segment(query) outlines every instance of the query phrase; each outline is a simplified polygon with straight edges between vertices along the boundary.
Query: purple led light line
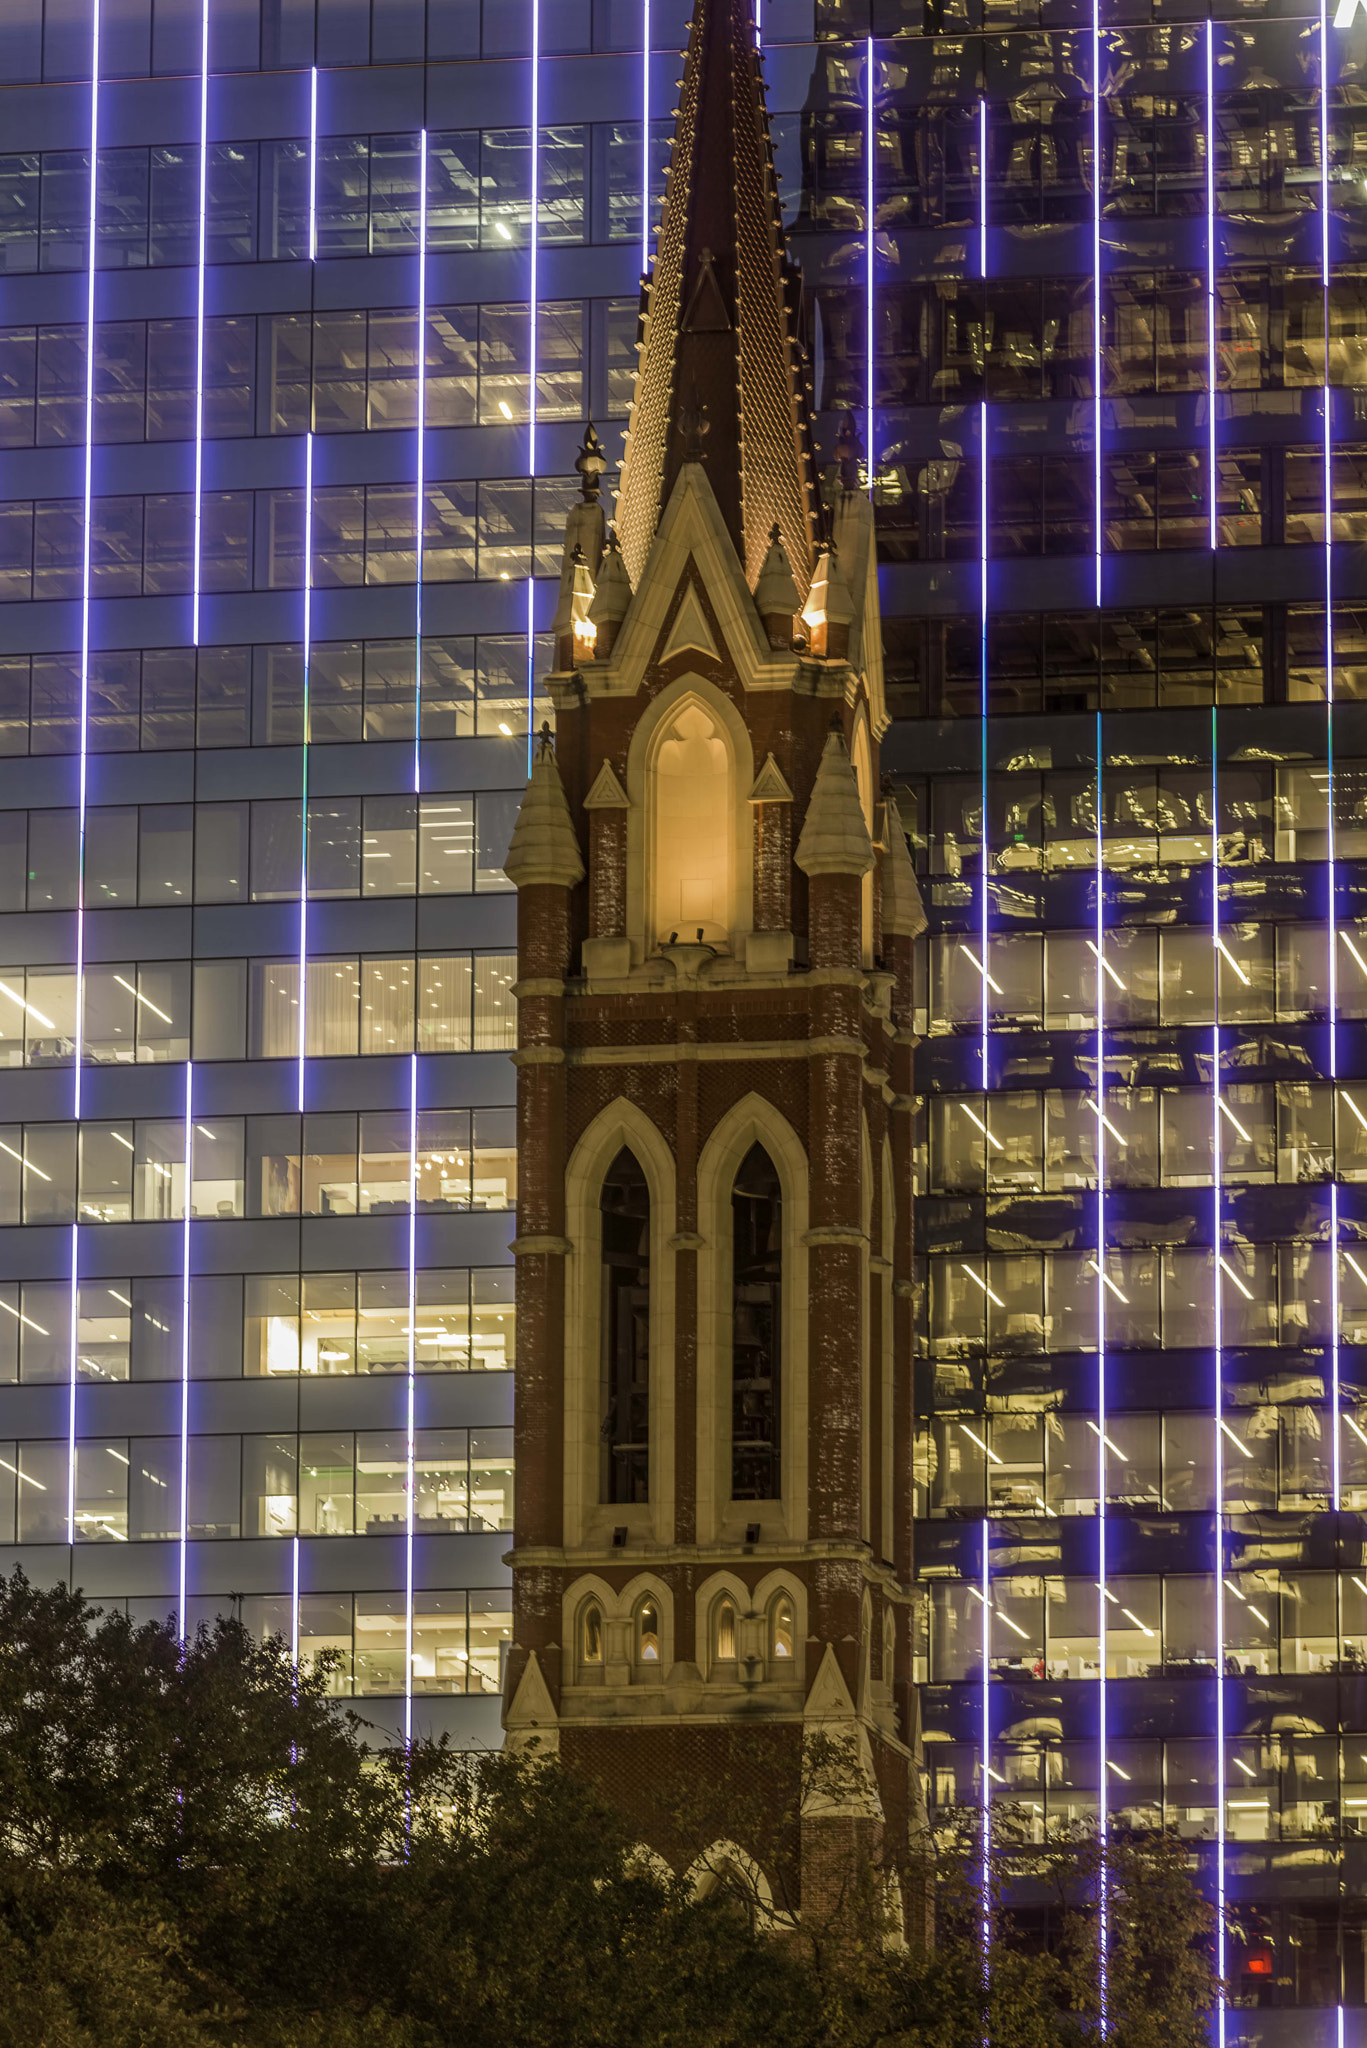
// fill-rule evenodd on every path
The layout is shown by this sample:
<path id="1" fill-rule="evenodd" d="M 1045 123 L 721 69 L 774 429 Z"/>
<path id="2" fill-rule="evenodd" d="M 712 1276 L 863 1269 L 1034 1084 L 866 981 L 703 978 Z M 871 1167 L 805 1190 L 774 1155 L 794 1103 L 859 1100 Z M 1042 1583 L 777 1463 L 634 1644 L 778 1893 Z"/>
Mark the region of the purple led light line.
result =
<path id="1" fill-rule="evenodd" d="M 85 862 L 88 780 L 89 671 L 91 644 L 91 548 L 93 481 L 93 425 L 98 173 L 98 128 L 101 18 L 100 0 L 92 0 L 92 18 L 85 408 L 82 562 L 82 626 L 79 723 L 80 729 L 77 835 L 77 885 L 73 1097 L 73 1118 L 80 1122 L 84 1041 L 84 966 Z M 75 1549 L 75 1493 L 79 1254 L 79 1221 L 72 1221 L 70 1251 L 70 1324 L 67 1435 L 67 1539 Z"/>
<path id="2" fill-rule="evenodd" d="M 302 622 L 303 712 L 301 785 L 301 852 L 299 894 L 298 1040 L 297 1047 L 298 1083 L 297 1096 L 299 1113 L 305 1110 L 307 1025 L 308 876 L 308 820 L 313 567 L 312 562 L 313 438 L 311 418 L 305 437 L 304 519 L 303 524 L 303 618 Z M 311 304 L 313 299 L 317 257 L 316 199 L 318 78 L 316 65 L 311 68 L 308 185 L 308 224 Z"/>
<path id="3" fill-rule="evenodd" d="M 980 951 L 982 986 L 980 1048 L 985 1124 L 989 1123 L 988 894 L 988 769 L 987 724 L 989 697 L 988 633 L 988 408 L 984 399 L 979 407 L 980 629 L 981 817 L 980 879 Z M 990 1576 L 990 1479 L 988 1455 L 984 1452 L 984 1502 L 981 1561 L 981 1767 L 980 1790 L 981 1824 L 981 1923 L 985 1965 L 992 1933 L 990 1859 L 992 1840 L 990 1793 L 991 1720 L 990 1703 L 991 1599 Z M 987 273 L 987 210 L 988 206 L 987 105 L 985 97 L 979 102 L 980 253 L 983 279 Z"/>
<path id="4" fill-rule="evenodd" d="M 1215 177 L 1216 122 L 1213 84 L 1214 72 L 1213 44 L 1215 23 L 1208 18 L 1206 25 L 1206 99 L 1207 121 L 1206 148 L 1207 259 L 1208 469 L 1208 509 L 1209 545 L 1213 551 L 1218 544 L 1217 454 L 1216 400 L 1217 392 L 1216 302 L 1216 267 L 1217 263 Z"/>
<path id="5" fill-rule="evenodd" d="M 199 646 L 202 577 L 201 556 L 203 490 L 203 419 L 208 158 L 208 107 L 210 0 L 203 0 L 201 34 L 200 111 L 200 161 L 196 338 L 196 438 L 193 517 L 192 645 Z"/>
<path id="6" fill-rule="evenodd" d="M 415 1030 L 414 1049 L 410 1054 L 409 1148 L 409 1196 L 407 1266 L 408 1329 L 406 1406 L 405 1651 L 404 1742 L 411 1745 L 413 1734 L 413 1696 L 415 1553 L 416 1294 L 416 1250 L 419 1069 Z M 421 683 L 423 652 L 423 616 L 425 457 L 425 342 L 427 299 L 427 228 L 428 132 L 424 126 L 420 140 L 418 297 L 417 488 L 415 618 L 415 672 L 418 679 L 415 712 L 413 781 L 416 798 L 421 799 Z M 537 153 L 533 128 L 533 159 Z"/>
<path id="7" fill-rule="evenodd" d="M 866 270 L 866 421 L 867 487 L 870 498 L 874 495 L 875 460 L 874 422 L 875 314 L 875 150 L 876 138 L 875 105 L 876 66 L 875 40 L 870 34 L 866 47 L 866 235 L 867 247 Z"/>
<path id="8" fill-rule="evenodd" d="M 527 764 L 530 775 L 535 743 L 534 718 L 535 671 L 535 516 L 537 441 L 539 190 L 539 108 L 540 0 L 532 0 L 531 103 L 531 176 L 529 310 L 528 475 L 531 480 L 532 550 L 526 593 L 526 662 Z"/>
<path id="9" fill-rule="evenodd" d="M 1105 987 L 1103 716 L 1099 693 L 1095 730 L 1096 761 L 1095 936 L 1095 1065 L 1097 1224 L 1097 1397 L 1098 1525 L 1098 1827 L 1102 1853 L 1098 1875 L 1098 2000 L 1101 2037 L 1108 2034 L 1109 1952 L 1109 1877 L 1105 1851 L 1108 1833 L 1107 1626 L 1108 1585 L 1106 1456 L 1108 1423 L 1106 1342 L 1107 1248 L 1106 1242 Z M 1095 599 L 1099 609 L 1103 598 L 1102 397 L 1102 296 L 1101 239 L 1103 167 L 1101 138 L 1102 46 L 1099 0 L 1093 0 L 1092 29 L 1093 79 L 1092 109 L 1093 211 L 1093 398 L 1095 557 Z"/>
<path id="10" fill-rule="evenodd" d="M 1098 609 L 1102 602 L 1103 503 L 1102 484 L 1102 339 L 1101 204 L 1102 170 L 1100 106 L 1102 89 L 1100 8 L 1099 0 L 1093 0 L 1092 31 L 1093 59 L 1092 131 L 1093 181 L 1093 392 L 1095 564 L 1095 601 Z M 1098 962 L 1098 990 L 1102 970 Z"/>
<path id="11" fill-rule="evenodd" d="M 1328 989 L 1330 1078 L 1337 1099 L 1338 1059 L 1337 1013 L 1338 945 L 1336 871 L 1333 585 L 1333 461 L 1331 393 L 1329 379 L 1330 208 L 1329 203 L 1329 55 L 1326 0 L 1321 0 L 1319 27 L 1320 59 L 1320 160 L 1321 260 L 1325 349 L 1323 407 L 1324 574 L 1325 619 L 1328 899 Z M 1334 1177 L 1331 1181 L 1331 1389 L 1333 1412 L 1332 1505 L 1336 1513 L 1340 1509 L 1342 1476 L 1342 1417 L 1341 1412 L 1338 1163 L 1335 1147 Z"/>
<path id="12" fill-rule="evenodd" d="M 200 598 L 202 583 L 202 539 L 205 309 L 206 297 L 208 146 L 208 97 L 210 50 L 210 0 L 203 0 L 201 19 L 199 217 L 197 251 L 195 446 L 192 587 L 192 643 L 197 649 L 200 638 Z M 193 1059 L 186 1057 L 183 1145 L 180 1452 L 179 1483 L 178 1626 L 183 1638 L 187 1632 L 189 1396 L 190 1384 L 191 1235 L 193 1170 Z"/>
<path id="13" fill-rule="evenodd" d="M 642 228 L 641 269 L 643 276 L 650 268 L 651 210 L 650 66 L 651 50 L 651 0 L 642 0 L 642 118 L 643 134 L 641 179 L 642 189 Z"/>
<path id="14" fill-rule="evenodd" d="M 1226 1965 L 1225 1907 L 1226 1890 L 1225 1723 L 1224 1635 L 1225 1631 L 1224 1453 L 1223 1376 L 1223 1285 L 1221 1129 L 1221 1040 L 1219 998 L 1220 971 L 1218 707 L 1211 705 L 1211 907 L 1215 1004 L 1212 1043 L 1213 1291 L 1214 1313 L 1214 1507 L 1216 1538 L 1215 1620 L 1216 1632 L 1216 1974 L 1223 1985 Z M 1216 249 L 1214 50 L 1214 22 L 1206 20 L 1207 357 L 1209 539 L 1212 555 L 1218 544 L 1216 477 L 1216 419 L 1217 365 L 1215 304 Z M 1227 2026 L 1227 2002 L 1221 1990 L 1216 2005 L 1216 2038 L 1223 2048 Z"/>

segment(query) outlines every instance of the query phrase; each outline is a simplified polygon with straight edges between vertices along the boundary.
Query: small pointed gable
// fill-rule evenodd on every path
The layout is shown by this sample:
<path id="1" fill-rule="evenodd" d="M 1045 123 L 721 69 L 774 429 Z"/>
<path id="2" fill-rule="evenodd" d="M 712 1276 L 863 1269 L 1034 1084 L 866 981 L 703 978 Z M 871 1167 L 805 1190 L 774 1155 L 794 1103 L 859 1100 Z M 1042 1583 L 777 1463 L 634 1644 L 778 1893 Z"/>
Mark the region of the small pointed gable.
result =
<path id="1" fill-rule="evenodd" d="M 589 811 L 617 809 L 625 810 L 630 808 L 630 801 L 609 761 L 605 756 L 599 772 L 584 800 L 584 808 Z"/>
<path id="2" fill-rule="evenodd" d="M 872 869 L 874 857 L 854 771 L 840 731 L 830 733 L 821 759 L 794 859 L 807 876 L 834 874 L 862 876 Z"/>
<path id="3" fill-rule="evenodd" d="M 914 938 L 926 929 L 927 918 L 896 801 L 889 795 L 884 804 L 884 850 L 881 874 L 881 924 L 885 934 Z"/>
<path id="4" fill-rule="evenodd" d="M 542 1755 L 554 1755 L 559 1748 L 559 1719 L 535 1651 L 530 1651 L 513 1699 L 506 1704 L 503 1719 L 509 1749 L 516 1750 L 535 1747 Z"/>
<path id="5" fill-rule="evenodd" d="M 767 756 L 747 800 L 752 804 L 767 802 L 792 803 L 793 793 L 770 751 Z"/>
<path id="6" fill-rule="evenodd" d="M 704 612 L 696 588 L 690 583 L 683 597 L 659 657 L 662 662 L 676 655 L 688 652 L 700 654 L 710 660 L 721 660 L 721 654 Z"/>
<path id="7" fill-rule="evenodd" d="M 571 889 L 583 879 L 586 871 L 547 729 L 540 743 L 504 864 L 504 872 L 517 889 L 541 883 Z"/>

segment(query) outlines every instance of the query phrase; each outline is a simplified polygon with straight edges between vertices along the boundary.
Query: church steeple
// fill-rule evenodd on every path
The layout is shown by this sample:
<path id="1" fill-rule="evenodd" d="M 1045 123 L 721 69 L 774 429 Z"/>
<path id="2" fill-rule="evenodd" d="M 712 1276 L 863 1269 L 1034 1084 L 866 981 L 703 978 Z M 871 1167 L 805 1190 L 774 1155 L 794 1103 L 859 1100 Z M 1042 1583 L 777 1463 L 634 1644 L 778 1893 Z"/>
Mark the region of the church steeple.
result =
<path id="1" fill-rule="evenodd" d="M 777 523 L 803 600 L 811 583 L 820 516 L 804 370 L 796 333 L 798 274 L 787 260 L 751 0 L 699 0 L 695 7 L 657 255 L 642 291 L 642 346 L 619 500 L 618 528 L 627 569 L 635 586 L 682 464 L 701 459 L 752 591 L 757 583 Z"/>

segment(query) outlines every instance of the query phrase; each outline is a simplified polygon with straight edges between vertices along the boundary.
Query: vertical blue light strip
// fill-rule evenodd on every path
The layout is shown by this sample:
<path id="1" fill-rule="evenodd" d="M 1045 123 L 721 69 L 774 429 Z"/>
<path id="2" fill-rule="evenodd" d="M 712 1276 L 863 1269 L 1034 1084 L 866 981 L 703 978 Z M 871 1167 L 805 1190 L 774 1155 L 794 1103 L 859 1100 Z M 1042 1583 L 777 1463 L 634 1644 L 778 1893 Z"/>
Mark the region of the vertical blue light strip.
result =
<path id="1" fill-rule="evenodd" d="M 408 1196 L 406 1413 L 405 1436 L 405 1606 L 404 1741 L 410 1747 L 413 1740 L 414 1688 L 416 1336 L 416 1234 L 418 1173 L 419 1063 L 417 1048 L 420 1017 L 415 973 L 414 996 L 414 1036 L 409 1075 L 409 1183 Z M 428 130 L 424 127 L 420 140 L 420 177 L 417 314 L 418 344 L 416 557 L 415 562 L 415 669 L 416 681 L 413 778 L 415 809 L 421 805 L 421 691 L 424 623 L 423 612 L 426 397 L 427 233 Z M 533 159 L 537 148 L 533 129 Z"/>
<path id="2" fill-rule="evenodd" d="M 651 105 L 650 82 L 651 42 L 651 0 L 642 0 L 642 124 L 643 134 L 641 182 L 642 186 L 642 223 L 641 270 L 643 278 L 650 268 L 651 216 Z"/>
<path id="3" fill-rule="evenodd" d="M 1219 792 L 1218 707 L 1213 704 L 1210 726 L 1211 773 L 1210 860 L 1213 1013 L 1211 1066 L 1214 1389 L 1213 1436 L 1214 1452 L 1216 1784 L 1216 1971 L 1219 1982 L 1216 2011 L 1217 2041 L 1224 2047 L 1227 2025 L 1227 2000 L 1223 1987 L 1226 1968 L 1226 1798 L 1224 1646 L 1225 1622 L 1224 1439 L 1227 1427 L 1223 1413 L 1223 1200 L 1220 1121 L 1222 1094 L 1220 1002 Z M 1214 89 L 1214 22 L 1206 21 L 1207 374 L 1209 530 L 1213 587 L 1218 528 L 1216 453 L 1216 405 L 1218 374 L 1216 319 L 1217 220 L 1216 203 L 1216 115 Z"/>
<path id="4" fill-rule="evenodd" d="M 988 856 L 989 852 L 987 723 L 989 700 L 988 618 L 988 408 L 985 398 L 979 405 L 980 638 L 980 790 L 981 812 L 980 881 L 980 954 L 982 983 L 980 1049 L 985 1124 L 988 1124 L 989 1047 Z M 990 1575 L 991 1513 L 989 1460 L 985 1454 L 981 1565 L 982 1654 L 981 1711 L 981 1921 L 985 1964 L 992 1933 L 990 1857 L 992 1848 L 991 1791 L 991 1579 Z M 979 182 L 981 267 L 984 280 L 987 272 L 988 170 L 987 151 L 987 103 L 985 97 L 979 102 Z"/>
<path id="5" fill-rule="evenodd" d="M 191 1235 L 193 1168 L 193 1061 L 187 1059 L 184 1084 L 183 1199 L 180 1391 L 179 1537 L 177 1629 L 183 1640 L 188 1634 L 187 1618 L 189 1405 L 191 1362 Z"/>
<path id="6" fill-rule="evenodd" d="M 866 130 L 865 143 L 866 165 L 866 418 L 867 486 L 869 497 L 873 498 L 875 473 L 875 284 L 876 230 L 875 215 L 876 193 L 876 49 L 874 37 L 869 35 L 866 46 Z"/>
<path id="7" fill-rule="evenodd" d="M 1326 0 L 1321 0 L 1319 31 L 1320 57 L 1320 170 L 1321 251 L 1324 352 L 1323 427 L 1323 472 L 1326 738 L 1327 786 L 1327 948 L 1328 1044 L 1330 1077 L 1336 1099 L 1338 1072 L 1337 984 L 1338 954 L 1336 848 L 1335 730 L 1334 725 L 1335 677 L 1333 606 L 1333 429 L 1329 358 L 1331 230 L 1329 195 L 1329 55 Z M 1331 1396 L 1333 1420 L 1331 1506 L 1336 1513 L 1341 1505 L 1342 1463 L 1342 1405 L 1339 1316 L 1339 1251 L 1340 1239 L 1337 1152 L 1335 1148 L 1331 1195 Z"/>
<path id="8" fill-rule="evenodd" d="M 82 564 L 82 638 L 81 642 L 77 832 L 77 886 L 73 1054 L 73 1118 L 79 1123 L 81 1114 L 85 1003 L 85 862 L 88 791 L 89 683 L 91 641 L 94 385 L 97 238 L 99 102 L 101 17 L 100 0 L 92 0 L 91 89 L 89 164 Z M 72 1221 L 70 1247 L 70 1325 L 68 1379 L 66 1520 L 68 1544 L 74 1549 L 76 1534 L 76 1414 L 78 1373 L 79 1219 Z"/>
<path id="9" fill-rule="evenodd" d="M 1224 2047 L 1228 2006 L 1223 1986 L 1226 1968 L 1225 1907 L 1226 1892 L 1225 1697 L 1224 1659 L 1225 1555 L 1223 1493 L 1225 1419 L 1223 1413 L 1223 1271 L 1221 1131 L 1221 1030 L 1219 1020 L 1219 964 L 1222 947 L 1219 906 L 1218 779 L 1218 710 L 1212 706 L 1211 733 L 1211 900 L 1215 1018 L 1212 1033 L 1212 1146 L 1214 1267 L 1214 1429 L 1215 1623 L 1216 1777 L 1217 1821 L 1216 1862 L 1216 1973 L 1221 1987 L 1217 1995 L 1218 2041 Z"/>
<path id="10" fill-rule="evenodd" d="M 192 560 L 192 645 L 199 647 L 201 622 L 204 446 L 204 390 L 208 181 L 208 115 L 210 44 L 210 0 L 202 0 L 200 81 L 200 162 L 196 297 L 195 442 Z M 191 1240 L 193 1164 L 193 1061 L 187 1057 L 184 1095 L 181 1367 L 178 1596 L 177 1625 L 183 1639 L 187 1633 L 189 1391 L 190 1371 Z"/>
<path id="11" fill-rule="evenodd" d="M 1093 433 L 1095 566 L 1095 602 L 1098 608 L 1102 605 L 1103 544 L 1102 433 L 1103 308 L 1101 243 L 1103 169 L 1101 139 L 1102 51 L 1100 0 L 1093 0 L 1092 27 L 1093 83 L 1092 107 L 1093 259 Z M 1103 973 L 1098 962 L 1098 994 Z"/>
<path id="12" fill-rule="evenodd" d="M 428 236 L 428 131 L 424 127 L 420 137 L 420 182 L 419 207 L 417 323 L 415 570 L 415 716 L 413 742 L 413 789 L 416 800 L 421 793 L 421 754 L 424 617 L 423 604 L 423 582 L 425 571 L 426 409 L 427 240 Z"/>
<path id="13" fill-rule="evenodd" d="M 308 819 L 311 718 L 313 479 L 312 379 L 310 375 L 309 423 L 305 436 L 305 464 L 303 518 L 302 710 L 301 819 L 299 901 L 298 1031 L 297 1055 L 298 1075 L 297 1102 L 301 1116 L 305 1109 L 306 1091 L 309 826 Z M 310 72 L 310 115 L 308 181 L 308 228 L 310 275 L 310 309 L 315 297 L 317 241 L 316 220 L 317 114 L 318 77 L 316 64 Z"/>
<path id="14" fill-rule="evenodd" d="M 534 749 L 535 641 L 535 570 L 538 383 L 539 203 L 539 118 L 540 0 L 532 0 L 531 111 L 531 211 L 529 239 L 529 314 L 528 475 L 531 480 L 531 556 L 526 594 L 526 665 L 527 765 L 530 774 Z"/>
<path id="15" fill-rule="evenodd" d="M 1105 956 L 1104 777 L 1102 682 L 1098 664 L 1095 733 L 1095 1065 L 1097 1225 L 1097 1362 L 1098 1674 L 1098 1832 L 1101 1851 L 1098 1874 L 1097 1931 L 1099 2025 L 1102 2038 L 1109 2032 L 1109 1876 L 1107 1858 L 1109 1779 L 1107 1668 L 1108 1651 L 1107 1458 L 1108 1438 L 1107 1363 L 1106 1098 L 1105 1023 L 1106 960 Z M 1093 0 L 1092 21 L 1093 349 L 1093 444 L 1095 601 L 1099 610 L 1103 600 L 1104 501 L 1103 496 L 1103 363 L 1102 216 L 1104 173 L 1101 115 L 1103 88 L 1100 0 Z"/>
<path id="16" fill-rule="evenodd" d="M 210 30 L 210 0 L 203 0 L 201 38 L 200 106 L 200 168 L 197 275 L 195 456 L 193 527 L 192 645 L 199 646 L 202 574 L 203 422 L 208 173 L 208 97 Z"/>
<path id="17" fill-rule="evenodd" d="M 1208 432 L 1208 516 L 1209 544 L 1212 550 L 1218 547 L 1217 433 L 1216 421 L 1218 370 L 1216 323 L 1217 219 L 1215 187 L 1216 126 L 1213 48 L 1215 24 L 1209 18 L 1206 23 L 1206 158 L 1207 266 L 1206 293 L 1207 306 Z"/>
<path id="18" fill-rule="evenodd" d="M 199 35 L 199 278 L 195 300 L 195 566 L 191 604 L 191 645 L 199 646 L 199 595 L 201 591 L 201 533 L 205 511 L 205 256 L 209 239 L 209 0 L 205 0 Z"/>

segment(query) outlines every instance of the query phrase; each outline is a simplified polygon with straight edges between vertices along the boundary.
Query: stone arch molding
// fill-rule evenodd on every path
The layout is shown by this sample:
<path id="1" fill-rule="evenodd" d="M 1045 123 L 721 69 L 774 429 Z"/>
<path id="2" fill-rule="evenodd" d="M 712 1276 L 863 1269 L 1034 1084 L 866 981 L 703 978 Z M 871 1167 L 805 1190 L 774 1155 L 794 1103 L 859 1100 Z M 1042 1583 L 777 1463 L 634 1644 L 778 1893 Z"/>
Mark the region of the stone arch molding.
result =
<path id="1" fill-rule="evenodd" d="M 656 953 L 673 930 L 690 940 L 700 924 L 707 942 L 727 948 L 734 956 L 753 923 L 753 818 L 748 796 L 754 777 L 753 749 L 745 723 L 726 693 L 701 676 L 689 672 L 660 693 L 640 719 L 633 734 L 627 760 L 627 866 L 626 919 L 635 964 Z M 695 792 L 706 813 L 690 836 L 688 800 L 667 789 L 670 765 L 686 765 L 685 756 L 701 771 L 704 755 L 711 758 L 724 790 Z M 720 849 L 691 877 L 677 864 L 681 847 L 686 849 L 691 839 L 720 839 Z M 700 914 L 687 918 L 688 895 L 679 895 L 675 883 L 713 890 L 710 916 L 698 898 Z"/>
<path id="2" fill-rule="evenodd" d="M 809 1167 L 806 1153 L 792 1125 L 774 1105 L 752 1091 L 725 1113 L 704 1143 L 697 1168 L 698 1226 L 703 1242 L 698 1259 L 697 1525 L 699 1542 L 740 1540 L 746 1525 L 758 1521 L 765 1540 L 805 1540 L 807 1531 L 808 1415 L 807 1358 Z M 782 1374 L 780 1404 L 782 1499 L 774 1503 L 730 1500 L 732 1189 L 741 1163 L 756 1142 L 766 1149 L 778 1173 L 783 1204 Z"/>
<path id="3" fill-rule="evenodd" d="M 719 1837 L 696 1858 L 685 1874 L 685 1882 L 697 1900 L 706 1899 L 731 1881 L 746 1904 L 757 1931 L 768 1933 L 790 1928 L 793 1924 L 791 1916 L 775 1906 L 771 1884 L 759 1863 L 733 1840 Z"/>
<path id="4" fill-rule="evenodd" d="M 660 1624 L 660 1659 L 649 1678 L 661 1684 L 674 1659 L 675 1623 L 672 1595 L 665 1581 L 654 1573 L 638 1573 L 622 1588 L 611 1588 L 601 1576 L 592 1573 L 575 1579 L 562 1593 L 562 1641 L 569 1647 L 570 1683 L 580 1683 L 579 1661 L 580 1623 L 586 1607 L 595 1601 L 602 1611 L 604 1635 L 604 1671 L 607 1684 L 638 1682 L 640 1675 L 635 1666 L 634 1630 L 636 1611 L 647 1596 L 657 1602 Z"/>
<path id="5" fill-rule="evenodd" d="M 566 1169 L 566 1269 L 564 1459 L 565 1541 L 569 1545 L 607 1546 L 613 1526 L 627 1525 L 636 1537 L 663 1542 L 674 1540 L 674 1466 L 668 1451 L 674 1432 L 674 1254 L 670 1247 L 675 1230 L 676 1179 L 673 1155 L 661 1132 L 637 1105 L 620 1096 L 600 1110 L 576 1143 Z M 645 1175 L 650 1201 L 650 1402 L 649 1505 L 613 1506 L 600 1500 L 601 1249 L 601 1191 L 608 1169 L 623 1146 L 631 1150 Z"/>
<path id="6" fill-rule="evenodd" d="M 807 1598 L 805 1584 L 788 1570 L 776 1569 L 765 1575 L 751 1590 L 733 1571 L 711 1573 L 695 1592 L 695 1641 L 702 1652 L 698 1661 L 710 1677 L 712 1657 L 712 1618 L 721 1599 L 729 1595 L 736 1607 L 740 1662 L 752 1655 L 767 1662 L 769 1620 L 774 1601 L 783 1594 L 792 1602 L 794 1634 L 793 1683 L 800 1683 L 806 1672 L 801 1652 L 807 1633 Z"/>

